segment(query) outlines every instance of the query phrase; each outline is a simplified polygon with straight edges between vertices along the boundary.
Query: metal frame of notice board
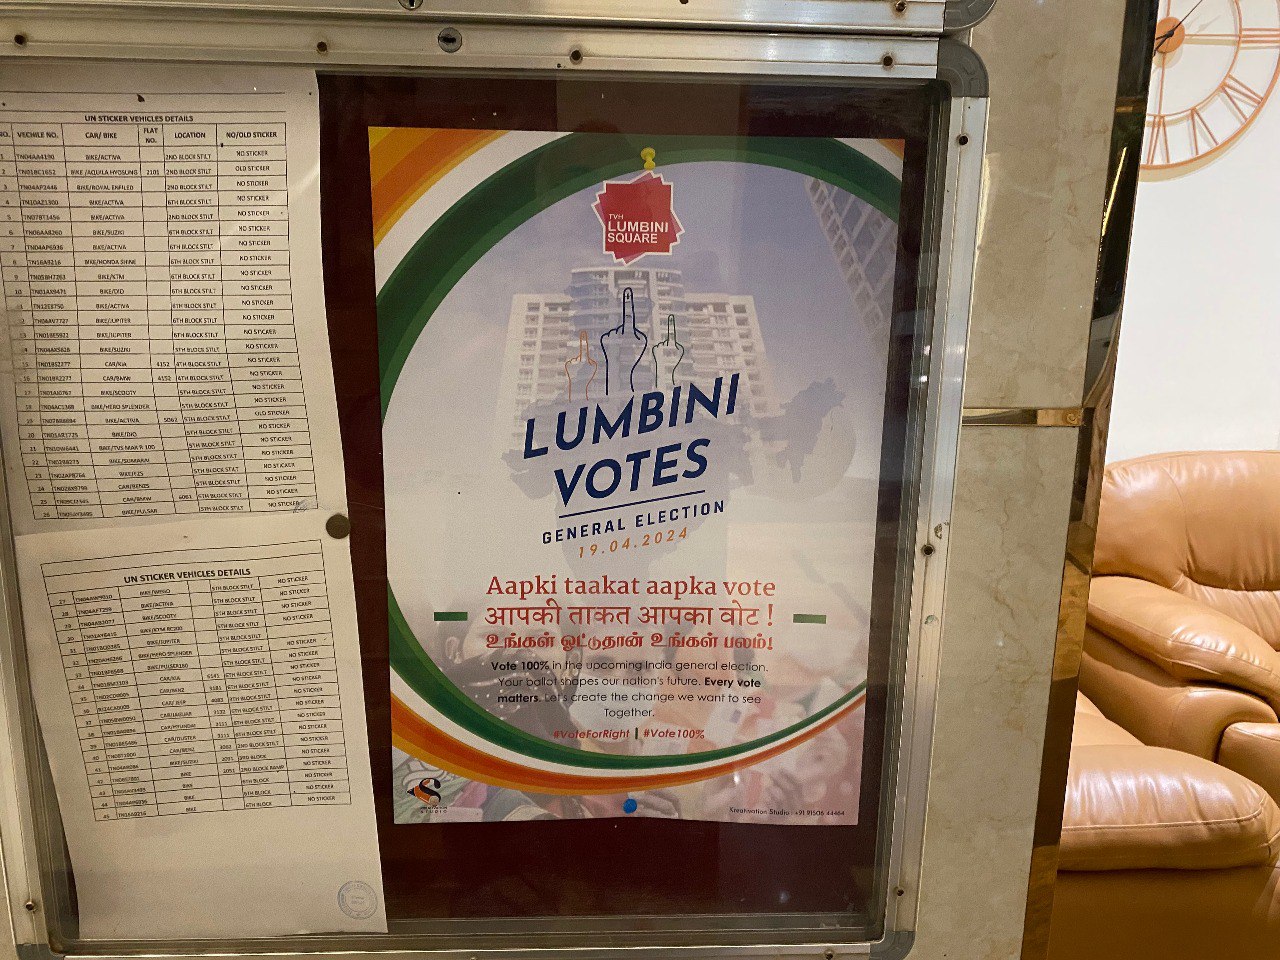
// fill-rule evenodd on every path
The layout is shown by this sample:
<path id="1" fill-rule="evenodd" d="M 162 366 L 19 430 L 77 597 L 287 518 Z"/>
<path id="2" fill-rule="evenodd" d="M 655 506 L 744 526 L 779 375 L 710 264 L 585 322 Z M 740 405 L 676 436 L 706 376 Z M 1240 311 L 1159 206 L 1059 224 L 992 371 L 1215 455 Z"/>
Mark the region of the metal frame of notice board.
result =
<path id="1" fill-rule="evenodd" d="M 83 0 L 79 3 L 0 1 L 0 46 L 9 63 L 27 60 L 300 64 L 323 72 L 420 74 L 460 71 L 576 71 L 614 76 L 708 75 L 906 86 L 942 81 L 947 90 L 932 133 L 919 285 L 926 337 L 912 370 L 927 383 L 914 503 L 914 562 L 908 594 L 896 598 L 909 626 L 891 681 L 884 797 L 880 839 L 883 936 L 874 942 L 827 940 L 821 928 L 774 938 L 757 930 L 750 941 L 718 935 L 713 922 L 658 946 L 579 933 L 569 951 L 511 922 L 483 938 L 401 936 L 178 944 L 138 943 L 102 952 L 51 944 L 42 906 L 60 855 L 41 835 L 38 796 L 53 797 L 26 678 L 12 539 L 7 509 L 0 521 L 3 578 L 0 661 L 0 835 L 7 897 L 4 934 L 26 958 L 63 953 L 95 956 L 220 954 L 293 956 L 369 952 L 448 957 L 583 957 L 904 956 L 910 951 L 916 925 L 942 614 L 983 161 L 987 103 L 986 72 L 975 54 L 952 34 L 965 31 L 989 11 L 993 0 L 707 0 L 637 0 L 623 13 L 592 0 L 550 0 L 539 4 L 453 0 L 428 11 L 419 0 L 321 0 L 285 2 Z"/>

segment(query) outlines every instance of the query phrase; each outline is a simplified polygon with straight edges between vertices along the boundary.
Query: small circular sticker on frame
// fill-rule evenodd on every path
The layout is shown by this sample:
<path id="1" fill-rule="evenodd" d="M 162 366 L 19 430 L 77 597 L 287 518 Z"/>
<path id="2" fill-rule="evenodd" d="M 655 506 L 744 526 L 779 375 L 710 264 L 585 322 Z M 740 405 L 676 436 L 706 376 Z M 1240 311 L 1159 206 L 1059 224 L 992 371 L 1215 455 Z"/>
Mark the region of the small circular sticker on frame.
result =
<path id="1" fill-rule="evenodd" d="M 343 913 L 352 918 L 358 920 L 367 919 L 377 911 L 377 894 L 369 884 L 358 880 L 352 880 L 344 884 L 338 892 L 338 904 Z"/>

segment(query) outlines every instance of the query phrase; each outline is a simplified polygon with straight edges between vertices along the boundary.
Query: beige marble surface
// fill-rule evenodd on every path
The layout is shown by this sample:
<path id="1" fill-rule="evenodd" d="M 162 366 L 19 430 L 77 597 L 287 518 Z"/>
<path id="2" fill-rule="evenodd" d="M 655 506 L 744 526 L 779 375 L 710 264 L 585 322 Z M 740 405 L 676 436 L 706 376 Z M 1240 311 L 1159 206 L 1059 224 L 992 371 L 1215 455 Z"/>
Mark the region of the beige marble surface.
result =
<path id="1" fill-rule="evenodd" d="M 1077 432 L 1073 428 L 976 427 L 962 429 L 955 504 L 951 528 L 939 674 L 940 680 L 916 946 L 910 956 L 924 960 L 1014 960 L 1021 946 L 1045 718 L 1062 577 Z"/>
<path id="2" fill-rule="evenodd" d="M 949 546 L 935 734 L 915 947 L 910 955 L 921 960 L 1017 960 L 1022 944 L 1046 714 L 1053 664 L 1077 436 L 1071 428 L 974 426 L 963 428 Z M 1080 405 L 1112 123 L 1123 5 L 1121 0 L 1002 0 L 971 38 L 991 73 L 990 118 L 965 386 L 967 407 L 1071 407 Z"/>
<path id="3" fill-rule="evenodd" d="M 1107 164 L 1117 77 L 1123 4 L 1120 0 L 998 0 L 992 14 L 972 32 L 971 44 L 986 63 L 991 79 L 984 214 L 980 234 L 965 402 L 969 407 L 1063 407 L 1080 405 L 1102 209 L 1107 190 Z"/>

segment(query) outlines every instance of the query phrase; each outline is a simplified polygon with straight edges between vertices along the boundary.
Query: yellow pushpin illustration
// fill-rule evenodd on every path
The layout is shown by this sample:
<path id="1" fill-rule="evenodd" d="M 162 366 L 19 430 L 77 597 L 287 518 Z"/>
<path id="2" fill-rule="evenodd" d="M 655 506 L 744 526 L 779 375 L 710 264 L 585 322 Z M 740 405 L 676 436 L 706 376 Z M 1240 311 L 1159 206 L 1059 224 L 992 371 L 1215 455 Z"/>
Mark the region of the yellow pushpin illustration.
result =
<path id="1" fill-rule="evenodd" d="M 653 147 L 646 147 L 641 150 L 640 155 L 643 161 L 643 168 L 646 170 L 651 170 L 655 168 L 656 164 L 655 162 L 656 152 Z"/>

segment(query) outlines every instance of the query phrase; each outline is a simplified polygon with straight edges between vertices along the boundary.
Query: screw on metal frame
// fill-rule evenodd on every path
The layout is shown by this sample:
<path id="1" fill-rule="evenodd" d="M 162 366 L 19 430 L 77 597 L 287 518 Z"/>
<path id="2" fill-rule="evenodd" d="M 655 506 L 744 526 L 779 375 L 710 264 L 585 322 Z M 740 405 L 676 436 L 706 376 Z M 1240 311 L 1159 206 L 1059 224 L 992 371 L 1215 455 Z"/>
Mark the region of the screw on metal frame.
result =
<path id="1" fill-rule="evenodd" d="M 343 539 L 350 535 L 351 529 L 351 523 L 349 519 L 346 515 L 339 513 L 335 513 L 329 517 L 326 522 L 325 529 L 329 536 L 335 539 Z"/>
<path id="2" fill-rule="evenodd" d="M 581 50 L 577 48 L 573 48 L 570 52 L 569 58 L 571 63 L 578 64 L 582 62 L 583 58 L 583 54 Z"/>
<path id="3" fill-rule="evenodd" d="M 24 907 L 26 911 L 34 913 L 38 909 L 37 904 L 33 899 L 29 899 L 24 903 Z"/>
<path id="4" fill-rule="evenodd" d="M 889 53 L 885 53 L 881 59 L 882 66 L 886 68 L 892 68 L 895 62 L 894 57 Z"/>
<path id="5" fill-rule="evenodd" d="M 450 27 L 446 27 L 439 32 L 438 37 L 438 42 L 441 49 L 447 53 L 455 53 L 462 47 L 462 37 L 460 33 L 457 29 Z"/>
<path id="6" fill-rule="evenodd" d="M 326 41 L 322 40 L 316 43 L 316 51 L 321 54 L 324 54 L 328 52 L 328 45 Z"/>
<path id="7" fill-rule="evenodd" d="M 932 543 L 926 543 L 921 547 L 921 552 L 926 556 L 930 556 L 935 553 L 936 549 Z"/>
<path id="8" fill-rule="evenodd" d="M 894 4 L 894 10 L 898 13 L 904 13 L 907 8 L 907 4 L 906 0 L 897 0 Z"/>
<path id="9" fill-rule="evenodd" d="M 27 36 L 23 33 L 18 33 L 13 38 L 13 43 L 18 46 L 24 46 L 27 42 Z"/>
<path id="10" fill-rule="evenodd" d="M 423 0 L 398 0 L 399 4 L 406 10 L 414 10 L 419 8 L 422 4 Z"/>
<path id="11" fill-rule="evenodd" d="M 967 145 L 969 142 L 969 138 L 967 134 L 960 134 L 957 138 L 958 145 L 963 146 Z"/>

